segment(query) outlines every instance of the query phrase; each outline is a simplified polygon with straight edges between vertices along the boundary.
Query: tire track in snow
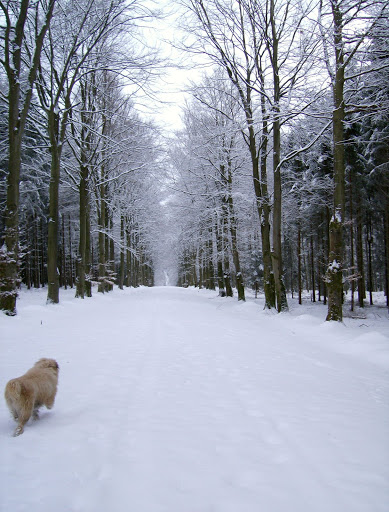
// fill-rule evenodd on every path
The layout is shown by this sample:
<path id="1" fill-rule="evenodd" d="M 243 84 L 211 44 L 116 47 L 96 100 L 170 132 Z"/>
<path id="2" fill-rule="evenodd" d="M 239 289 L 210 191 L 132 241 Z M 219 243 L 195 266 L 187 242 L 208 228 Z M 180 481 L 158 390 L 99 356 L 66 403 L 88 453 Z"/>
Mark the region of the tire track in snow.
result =
<path id="1" fill-rule="evenodd" d="M 126 374 L 127 386 L 119 386 L 115 400 L 117 404 L 114 418 L 110 419 L 108 424 L 111 429 L 113 423 L 117 425 L 113 430 L 118 436 L 108 436 L 103 421 L 97 427 L 100 432 L 100 436 L 105 442 L 101 445 L 95 444 L 96 452 L 94 456 L 99 463 L 95 469 L 90 488 L 78 496 L 74 504 L 76 510 L 82 512 L 94 511 L 103 505 L 107 509 L 115 509 L 114 503 L 127 503 L 131 496 L 130 481 L 134 468 L 139 471 L 139 461 L 134 462 L 134 454 L 138 443 L 147 454 L 147 445 L 136 438 L 149 427 L 148 409 L 148 396 L 153 394 L 159 366 L 158 362 L 160 350 L 159 346 L 161 327 L 160 300 L 150 301 L 150 297 L 143 303 L 143 294 L 139 294 L 139 302 L 130 302 L 132 307 L 127 317 L 131 332 L 131 343 L 125 354 L 116 353 L 115 357 L 111 356 L 110 361 L 116 365 L 110 368 L 110 375 L 104 377 L 110 379 Z M 128 365 L 128 360 L 125 356 L 132 355 L 132 361 Z M 152 466 L 145 468 L 151 475 Z M 120 317 L 123 313 L 118 311 L 116 316 Z M 125 310 L 125 302 L 121 307 Z M 106 381 L 103 385 L 110 385 Z"/>

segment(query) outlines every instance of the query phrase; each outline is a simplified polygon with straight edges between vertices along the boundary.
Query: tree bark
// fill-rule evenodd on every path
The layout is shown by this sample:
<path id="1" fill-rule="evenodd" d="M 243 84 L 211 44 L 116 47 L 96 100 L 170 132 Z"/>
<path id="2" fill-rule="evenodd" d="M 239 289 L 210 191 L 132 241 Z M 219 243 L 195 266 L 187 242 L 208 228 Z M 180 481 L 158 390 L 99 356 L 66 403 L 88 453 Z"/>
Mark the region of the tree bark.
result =
<path id="1" fill-rule="evenodd" d="M 363 234 L 362 213 L 361 209 L 360 200 L 356 195 L 357 202 L 357 206 L 356 219 L 357 223 L 356 234 L 356 252 L 357 264 L 358 280 L 357 284 L 358 294 L 358 303 L 359 307 L 364 308 L 365 290 L 365 274 L 364 269 L 363 246 Z"/>
<path id="2" fill-rule="evenodd" d="M 233 292 L 231 284 L 230 259 L 229 261 L 229 245 L 228 236 L 229 226 L 228 213 L 225 203 L 223 206 L 223 276 L 225 287 L 227 297 L 233 297 Z"/>
<path id="3" fill-rule="evenodd" d="M 373 282 L 372 259 L 372 241 L 373 243 L 372 228 L 371 218 L 369 214 L 366 233 L 367 252 L 368 262 L 368 274 L 369 296 L 369 301 L 370 305 L 373 305 Z"/>
<path id="4" fill-rule="evenodd" d="M 48 275 L 48 287 L 47 302 L 55 304 L 59 302 L 59 283 L 58 260 L 58 247 L 59 195 L 60 163 L 62 146 L 59 140 L 59 120 L 58 115 L 52 107 L 48 114 L 48 128 L 50 140 L 51 164 L 51 172 L 49 190 L 49 210 L 48 233 L 47 269 Z"/>
<path id="5" fill-rule="evenodd" d="M 99 253 L 98 276 L 98 292 L 103 293 L 105 292 L 106 275 L 105 242 L 105 236 L 104 232 L 106 224 L 105 188 L 104 183 L 99 186 L 99 220 L 98 224 L 99 226 L 98 241 Z M 104 171 L 101 173 L 104 174 Z"/>
<path id="6" fill-rule="evenodd" d="M 87 297 L 92 297 L 92 264 L 91 241 L 90 214 L 90 195 L 88 190 L 86 196 L 86 216 L 85 253 L 85 270 L 86 274 L 85 279 L 85 292 Z"/>
<path id="7" fill-rule="evenodd" d="M 79 251 L 77 269 L 76 297 L 84 299 L 85 293 L 86 255 L 87 220 L 87 188 L 88 168 L 86 164 L 81 165 L 80 172 L 81 175 L 79 187 Z"/>
<path id="8" fill-rule="evenodd" d="M 276 295 L 274 277 L 272 266 L 270 239 L 270 201 L 268 192 L 267 177 L 267 155 L 269 131 L 268 125 L 269 117 L 266 106 L 265 93 L 265 85 L 263 72 L 260 66 L 259 72 L 259 76 L 263 93 L 261 97 L 262 132 L 260 140 L 260 176 L 259 173 L 259 167 L 258 156 L 253 162 L 254 151 L 250 151 L 252 159 L 254 186 L 258 211 L 261 227 L 261 234 L 262 250 L 264 269 L 264 278 L 265 308 L 276 308 Z M 254 139 L 251 143 L 255 149 L 255 138 L 250 137 Z"/>
<path id="9" fill-rule="evenodd" d="M 327 321 L 342 321 L 343 317 L 342 305 L 343 301 L 343 234 L 345 191 L 344 136 L 344 63 L 342 28 L 342 15 L 338 3 L 332 2 L 334 29 L 334 38 L 336 65 L 335 76 L 333 85 L 334 107 L 332 116 L 333 128 L 334 177 L 333 212 L 329 228 L 329 265 L 327 270 L 328 306 Z"/>
<path id="10" fill-rule="evenodd" d="M 299 224 L 298 226 L 297 247 L 298 270 L 298 289 L 299 305 L 303 304 L 302 303 L 302 274 L 301 253 L 301 229 Z"/>
<path id="11" fill-rule="evenodd" d="M 68 217 L 68 228 L 69 248 L 69 254 L 68 273 L 67 271 L 68 277 L 68 281 L 70 288 L 73 288 L 74 284 L 73 273 L 73 260 L 72 233 L 71 229 L 70 214 Z"/>
<path id="12" fill-rule="evenodd" d="M 0 251 L 0 309 L 10 316 L 16 315 L 16 301 L 18 294 L 17 290 L 19 285 L 18 242 L 19 216 L 19 188 L 21 161 L 21 132 L 11 133 L 13 124 L 10 120 L 9 125 L 9 158 L 7 182 L 7 197 L 5 219 L 5 229 L 4 244 Z"/>
<path id="13" fill-rule="evenodd" d="M 207 289 L 214 290 L 215 290 L 215 276 L 213 260 L 213 247 L 212 232 L 212 228 L 209 228 L 208 237 L 207 244 L 206 242 L 207 250 L 207 285 Z"/>
<path id="14" fill-rule="evenodd" d="M 217 256 L 217 276 L 218 282 L 219 296 L 224 297 L 226 294 L 223 273 L 223 231 L 221 226 L 219 224 L 217 216 L 216 221 L 215 232 L 216 236 Z"/>
<path id="15" fill-rule="evenodd" d="M 113 291 L 113 285 L 115 278 L 116 274 L 115 269 L 115 246 L 113 236 L 113 227 L 112 212 L 109 217 L 109 231 L 111 235 L 109 239 L 109 268 L 110 272 L 109 287 L 109 291 Z"/>
<path id="16" fill-rule="evenodd" d="M 349 199 L 350 217 L 350 256 L 351 278 L 351 303 L 350 310 L 354 312 L 355 296 L 355 269 L 354 246 L 354 223 L 353 200 L 353 185 L 352 172 L 350 167 Z"/>
<path id="17" fill-rule="evenodd" d="M 236 284 L 238 295 L 238 300 L 245 301 L 245 291 L 242 272 L 239 255 L 237 240 L 237 226 L 234 208 L 234 204 L 232 194 L 232 179 L 231 166 L 229 162 L 228 171 L 227 183 L 228 191 L 228 198 L 227 200 L 229 212 L 230 228 L 231 239 L 232 249 L 232 255 L 235 268 L 236 278 Z"/>
<path id="18" fill-rule="evenodd" d="M 251 157 L 254 189 L 256 198 L 256 204 L 261 226 L 261 234 L 264 280 L 265 308 L 270 309 L 275 308 L 276 304 L 274 281 L 274 275 L 272 269 L 270 235 L 270 208 L 267 188 L 266 169 L 266 159 L 262 147 L 261 166 L 261 179 L 259 173 L 259 161 L 256 150 L 254 127 L 250 127 L 249 132 L 249 145 Z"/>
<path id="19" fill-rule="evenodd" d="M 273 129 L 273 169 L 274 191 L 273 214 L 273 245 L 272 258 L 276 299 L 276 305 L 278 312 L 285 311 L 288 309 L 286 293 L 283 278 L 282 251 L 282 199 L 280 162 L 281 158 L 281 128 L 279 116 L 280 116 L 280 81 L 278 63 L 278 36 L 276 26 L 275 11 L 275 4 L 274 0 L 270 0 L 270 19 L 272 38 L 272 51 L 273 91 L 273 114 L 274 118 L 272 123 Z"/>
<path id="20" fill-rule="evenodd" d="M 385 244 L 385 288 L 386 300 L 386 304 L 389 308 L 389 200 L 385 207 L 384 222 Z"/>
<path id="21" fill-rule="evenodd" d="M 124 221 L 124 217 L 125 216 L 121 215 L 121 242 L 120 257 L 120 261 L 119 282 L 119 287 L 122 291 L 123 289 L 124 284 L 125 268 L 125 238 Z"/>
<path id="22" fill-rule="evenodd" d="M 311 275 L 312 295 L 312 301 L 316 303 L 315 276 L 314 253 L 314 251 L 313 234 L 311 234 L 310 237 L 310 243 L 311 263 Z M 312 230 L 312 225 L 311 228 Z"/>

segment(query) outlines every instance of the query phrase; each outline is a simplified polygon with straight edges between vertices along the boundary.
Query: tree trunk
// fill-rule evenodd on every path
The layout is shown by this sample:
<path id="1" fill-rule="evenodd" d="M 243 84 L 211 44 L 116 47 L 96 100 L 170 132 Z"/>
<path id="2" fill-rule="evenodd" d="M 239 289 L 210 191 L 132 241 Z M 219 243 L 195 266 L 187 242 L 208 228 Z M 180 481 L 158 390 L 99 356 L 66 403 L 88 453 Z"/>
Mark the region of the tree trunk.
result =
<path id="1" fill-rule="evenodd" d="M 229 254 L 228 245 L 229 247 L 228 238 L 228 221 L 227 212 L 224 206 L 223 225 L 223 253 L 224 257 L 223 268 L 223 275 L 226 293 L 226 297 L 233 297 L 233 292 L 231 284 L 231 276 L 230 267 Z"/>
<path id="2" fill-rule="evenodd" d="M 110 235 L 111 235 L 109 239 L 109 251 L 110 271 L 110 275 L 109 290 L 112 291 L 113 289 L 113 284 L 116 277 L 115 260 L 115 246 L 113 236 L 113 226 L 112 213 L 110 214 L 109 223 L 109 227 Z"/>
<path id="3" fill-rule="evenodd" d="M 204 271 L 203 264 L 202 249 L 199 249 L 199 254 L 198 258 L 199 262 L 199 289 L 202 289 L 204 286 Z M 201 255 L 200 253 L 201 250 Z"/>
<path id="4" fill-rule="evenodd" d="M 259 175 L 259 162 L 256 152 L 255 135 L 252 126 L 249 131 L 250 137 L 250 145 L 249 143 L 252 165 L 253 180 L 257 209 L 260 221 L 261 229 L 261 234 L 264 280 L 265 308 L 275 308 L 276 304 L 274 282 L 274 276 L 272 270 L 270 236 L 270 209 L 267 188 L 267 182 L 266 157 L 262 147 L 261 152 L 261 178 Z"/>
<path id="5" fill-rule="evenodd" d="M 314 252 L 313 234 L 311 234 L 310 237 L 310 243 L 311 263 L 311 273 L 312 293 L 312 300 L 314 303 L 316 302 L 315 277 Z M 312 225 L 311 228 L 312 230 Z"/>
<path id="6" fill-rule="evenodd" d="M 11 109 L 11 102 L 15 102 L 19 100 L 13 99 L 10 91 L 9 150 L 9 157 L 7 183 L 7 195 L 5 219 L 5 230 L 4 243 L 0 251 L 0 309 L 10 316 L 16 315 L 16 308 L 17 290 L 19 285 L 18 250 L 19 206 L 19 189 L 21 158 L 21 135 L 18 129 L 18 123 L 13 118 L 17 113 L 18 108 Z"/>
<path id="7" fill-rule="evenodd" d="M 106 177 L 106 171 L 104 163 L 100 166 L 100 178 L 101 182 L 98 187 L 99 200 L 98 198 L 99 206 L 98 227 L 99 231 L 98 240 L 99 253 L 98 276 L 98 292 L 103 293 L 107 292 L 107 270 L 108 248 L 108 242 L 106 234 L 108 225 L 107 198 L 107 187 L 105 183 Z M 102 135 L 105 136 L 107 130 L 105 114 L 103 115 L 103 120 Z M 106 156 L 105 153 L 105 148 L 103 148 L 102 155 L 102 160 L 104 161 Z"/>
<path id="8" fill-rule="evenodd" d="M 217 257 L 217 274 L 218 282 L 219 296 L 224 297 L 226 294 L 224 282 L 223 271 L 223 232 L 222 228 L 219 224 L 217 217 L 216 219 L 216 224 L 215 231 L 216 235 Z"/>
<path id="9" fill-rule="evenodd" d="M 358 280 L 357 284 L 358 292 L 358 303 L 359 307 L 364 308 L 365 290 L 365 274 L 364 269 L 363 246 L 363 234 L 362 213 L 361 209 L 360 200 L 356 195 L 357 202 L 357 206 L 356 219 L 357 223 L 356 236 L 356 252 L 357 264 Z"/>
<path id="10" fill-rule="evenodd" d="M 303 304 L 302 303 L 302 274 L 301 253 L 301 230 L 300 225 L 298 225 L 298 229 L 297 248 L 298 270 L 298 289 L 299 305 Z"/>
<path id="11" fill-rule="evenodd" d="M 87 190 L 86 197 L 86 217 L 85 254 L 85 270 L 86 274 L 85 281 L 85 292 L 87 297 L 92 297 L 92 260 L 91 243 L 90 220 L 90 195 Z"/>
<path id="12" fill-rule="evenodd" d="M 68 217 L 68 228 L 69 248 L 69 253 L 68 274 L 68 281 L 70 288 L 73 288 L 74 284 L 73 273 L 73 257 L 72 238 L 71 223 L 70 218 L 70 214 Z"/>
<path id="13" fill-rule="evenodd" d="M 389 308 L 389 201 L 388 201 L 385 208 L 384 221 L 385 244 L 385 285 L 386 303 Z"/>
<path id="14" fill-rule="evenodd" d="M 98 276 L 98 292 L 103 293 L 105 292 L 106 271 L 105 248 L 105 238 L 104 231 L 106 223 L 105 218 L 106 213 L 105 200 L 105 192 L 104 194 L 105 187 L 103 183 L 100 187 L 99 208 L 99 223 L 98 243 L 99 253 Z"/>
<path id="15" fill-rule="evenodd" d="M 350 170 L 349 196 L 350 218 L 350 256 L 351 278 L 351 303 L 350 310 L 354 312 L 355 296 L 355 272 L 354 249 L 354 224 L 353 201 L 353 195 L 352 184 L 353 184 L 351 167 Z"/>
<path id="16" fill-rule="evenodd" d="M 119 288 L 123 291 L 125 272 L 125 238 L 124 221 L 124 217 L 125 216 L 121 215 L 121 239 L 120 260 L 119 283 Z"/>
<path id="17" fill-rule="evenodd" d="M 207 268 L 207 289 L 214 290 L 215 290 L 215 276 L 213 260 L 213 249 L 212 232 L 212 228 L 209 229 L 209 234 L 207 242 Z"/>
<path id="18" fill-rule="evenodd" d="M 328 290 L 328 308 L 327 321 L 342 321 L 343 317 L 342 305 L 343 301 L 343 234 L 345 191 L 344 134 L 344 62 L 342 32 L 342 15 L 336 2 L 332 3 L 334 26 L 334 37 L 336 64 L 335 80 L 333 85 L 334 101 L 334 108 L 332 116 L 333 128 L 334 177 L 333 212 L 329 228 L 330 237 L 329 242 L 329 264 L 326 278 Z"/>
<path id="19" fill-rule="evenodd" d="M 41 286 L 41 267 L 40 263 L 41 259 L 40 255 L 41 251 L 40 236 L 39 223 L 39 219 L 35 214 L 34 229 L 35 238 L 34 251 L 34 288 L 39 289 Z"/>
<path id="20" fill-rule="evenodd" d="M 32 281 L 31 276 L 31 256 L 33 249 L 33 239 L 31 236 L 32 227 L 33 227 L 32 223 L 32 219 L 27 219 L 26 240 L 26 247 L 27 251 L 25 261 L 25 275 L 27 288 L 30 289 Z"/>
<path id="21" fill-rule="evenodd" d="M 84 298 L 85 294 L 85 284 L 86 262 L 86 248 L 87 226 L 87 190 L 88 168 L 87 166 L 82 164 L 80 170 L 80 175 L 81 177 L 79 187 L 79 251 L 77 269 L 76 297 Z"/>
<path id="22" fill-rule="evenodd" d="M 369 295 L 369 301 L 370 305 L 373 305 L 373 283 L 372 260 L 372 244 L 373 240 L 372 231 L 371 219 L 369 215 L 368 219 L 366 235 L 367 248 L 368 264 L 368 273 Z"/>
<path id="23" fill-rule="evenodd" d="M 130 288 L 131 284 L 131 240 L 129 226 L 129 220 L 127 217 L 126 222 L 126 272 L 127 272 L 125 280 L 125 286 Z"/>
<path id="24" fill-rule="evenodd" d="M 61 234 L 61 267 L 60 282 L 60 286 L 63 286 L 66 290 L 67 288 L 66 271 L 66 254 L 65 233 L 65 227 L 64 216 L 62 213 Z"/>
<path id="25" fill-rule="evenodd" d="M 58 115 L 53 109 L 48 112 L 48 128 L 50 140 L 51 164 L 51 173 L 49 189 L 49 210 L 48 233 L 47 267 L 48 279 L 48 287 L 47 302 L 55 304 L 59 302 L 59 284 L 58 261 L 58 243 L 59 203 L 60 160 L 62 147 L 59 143 L 59 120 Z"/>
<path id="26" fill-rule="evenodd" d="M 235 268 L 236 276 L 236 284 L 238 295 L 238 300 L 242 300 L 245 301 L 245 292 L 241 267 L 237 243 L 237 236 L 236 221 L 232 193 L 231 189 L 232 185 L 232 177 L 231 172 L 229 172 L 228 179 L 228 185 L 229 189 L 228 194 L 228 202 L 230 225 L 230 229 L 232 248 L 232 255 Z"/>
<path id="27" fill-rule="evenodd" d="M 109 282 L 110 278 L 110 252 L 109 235 L 108 237 L 109 229 L 109 212 L 106 203 L 105 207 L 105 211 L 104 240 L 104 249 L 105 257 L 104 255 L 105 263 L 105 277 L 104 288 L 105 292 L 110 292 L 110 286 Z M 106 186 L 105 196 L 108 197 L 107 190 Z"/>
<path id="28" fill-rule="evenodd" d="M 274 191 L 273 214 L 273 244 L 272 259 L 276 300 L 276 306 L 278 312 L 286 311 L 288 308 L 286 292 L 283 280 L 282 250 L 282 204 L 281 171 L 280 165 L 281 155 L 281 129 L 279 116 L 280 114 L 280 82 L 278 64 L 278 36 L 276 27 L 275 10 L 275 0 L 270 0 L 270 19 L 272 35 L 272 52 L 273 90 L 273 114 L 274 118 L 272 123 L 273 129 L 273 169 Z"/>

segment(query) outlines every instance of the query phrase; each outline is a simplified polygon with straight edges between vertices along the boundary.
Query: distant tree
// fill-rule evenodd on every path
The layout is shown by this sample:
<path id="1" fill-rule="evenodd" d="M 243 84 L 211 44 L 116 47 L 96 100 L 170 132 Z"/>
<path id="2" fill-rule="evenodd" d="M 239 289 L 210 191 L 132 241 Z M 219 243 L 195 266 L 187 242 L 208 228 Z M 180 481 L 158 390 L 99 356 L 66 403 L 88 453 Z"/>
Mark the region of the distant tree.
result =
<path id="1" fill-rule="evenodd" d="M 196 103 L 193 102 L 191 115 L 195 122 L 200 123 L 197 139 L 198 155 L 204 162 L 208 162 L 210 176 L 212 176 L 215 184 L 215 225 L 214 233 L 218 243 L 217 259 L 219 286 L 228 296 L 233 294 L 229 286 L 222 286 L 223 279 L 229 279 L 229 270 L 223 268 L 223 264 L 227 263 L 226 255 L 231 254 L 235 269 L 234 273 L 239 300 L 245 300 L 243 271 L 241 266 L 238 242 L 238 224 L 233 189 L 233 181 L 242 164 L 248 155 L 242 155 L 239 142 L 240 134 L 240 110 L 234 87 L 226 80 L 225 73 L 220 71 L 204 79 L 202 84 L 194 88 L 193 96 L 203 108 L 197 109 Z M 223 261 L 223 252 L 226 253 Z M 195 114 L 197 110 L 199 114 Z"/>
<path id="2" fill-rule="evenodd" d="M 194 0 L 183 2 L 194 16 L 197 25 L 191 20 L 188 30 L 198 39 L 191 47 L 191 51 L 203 51 L 219 66 L 223 67 L 236 91 L 236 95 L 244 117 L 242 133 L 251 156 L 253 182 L 261 228 L 264 280 L 266 307 L 276 307 L 279 312 L 288 308 L 283 280 L 282 249 L 282 217 L 281 168 L 290 156 L 282 155 L 281 128 L 312 105 L 321 85 L 317 75 L 313 81 L 312 66 L 318 39 L 309 15 L 314 11 L 314 3 L 303 4 L 289 0 L 240 0 L 235 2 Z M 272 153 L 273 187 L 272 202 L 268 189 L 267 169 L 269 154 Z M 310 81 L 315 83 L 316 90 L 310 85 Z"/>
<path id="3" fill-rule="evenodd" d="M 197 51 L 205 52 L 215 62 L 224 69 L 236 91 L 244 118 L 245 129 L 243 135 L 251 156 L 252 174 L 258 213 L 260 219 L 264 275 L 264 286 L 267 308 L 276 307 L 275 288 L 271 257 L 270 228 L 270 217 L 271 205 L 268 191 L 267 170 L 267 160 L 268 116 L 257 115 L 256 100 L 256 91 L 261 90 L 263 74 L 262 61 L 266 48 L 262 38 L 256 39 L 250 32 L 250 28 L 256 28 L 254 24 L 250 27 L 246 14 L 244 2 L 240 0 L 233 4 L 226 2 L 194 0 L 183 3 L 194 16 L 188 25 L 188 30 L 196 36 L 197 41 L 194 46 Z M 263 130 L 261 135 L 258 128 L 261 123 Z"/>
<path id="4" fill-rule="evenodd" d="M 361 140 L 365 142 L 362 154 L 367 165 L 367 169 L 370 183 L 369 191 L 374 192 L 374 207 L 378 209 L 378 224 L 383 225 L 385 282 L 385 289 L 387 305 L 389 306 L 389 5 L 383 10 L 382 15 L 373 28 L 370 37 L 370 43 L 367 49 L 366 56 L 370 64 L 369 74 L 358 81 L 359 89 L 358 93 L 362 107 L 357 117 L 361 127 Z"/>

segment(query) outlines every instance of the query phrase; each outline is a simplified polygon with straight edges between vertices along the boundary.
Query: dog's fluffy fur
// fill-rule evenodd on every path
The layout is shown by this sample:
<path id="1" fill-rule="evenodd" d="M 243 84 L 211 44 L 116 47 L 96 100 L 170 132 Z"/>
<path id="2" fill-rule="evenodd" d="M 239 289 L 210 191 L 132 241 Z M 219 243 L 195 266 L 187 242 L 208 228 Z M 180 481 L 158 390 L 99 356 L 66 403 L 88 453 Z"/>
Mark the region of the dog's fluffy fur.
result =
<path id="1" fill-rule="evenodd" d="M 57 362 L 53 359 L 42 358 L 30 369 L 23 375 L 8 382 L 5 389 L 5 398 L 9 409 L 13 417 L 18 424 L 14 432 L 14 437 L 22 434 L 24 430 L 24 426 L 31 417 L 38 420 L 38 409 L 44 405 L 50 410 L 53 406 L 57 390 L 59 367 Z"/>

